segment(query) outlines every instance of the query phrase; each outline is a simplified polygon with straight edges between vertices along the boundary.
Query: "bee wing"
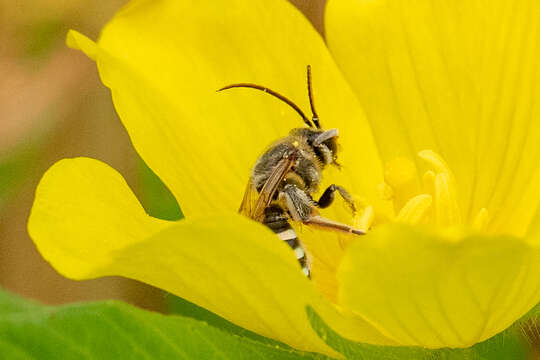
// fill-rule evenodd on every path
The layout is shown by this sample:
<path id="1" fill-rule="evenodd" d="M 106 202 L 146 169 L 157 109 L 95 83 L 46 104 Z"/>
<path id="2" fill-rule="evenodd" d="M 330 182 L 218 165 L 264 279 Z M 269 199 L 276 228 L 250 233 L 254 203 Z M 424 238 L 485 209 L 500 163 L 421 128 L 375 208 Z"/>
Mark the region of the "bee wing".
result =
<path id="1" fill-rule="evenodd" d="M 238 212 L 243 215 L 252 218 L 253 210 L 255 207 L 256 202 L 258 198 L 258 194 L 256 188 L 250 180 L 246 187 L 243 199 Z"/>
<path id="2" fill-rule="evenodd" d="M 290 170 L 297 158 L 296 152 L 289 154 L 280 160 L 268 178 L 260 192 L 250 217 L 258 221 L 262 221 L 264 216 L 264 210 L 270 203 L 279 185 L 286 175 Z"/>
<path id="3" fill-rule="evenodd" d="M 258 221 L 263 221 L 264 210 L 270 203 L 280 183 L 291 168 L 297 157 L 295 153 L 292 153 L 280 160 L 270 175 L 259 193 L 250 180 L 247 185 L 242 202 L 239 209 L 239 213 Z"/>

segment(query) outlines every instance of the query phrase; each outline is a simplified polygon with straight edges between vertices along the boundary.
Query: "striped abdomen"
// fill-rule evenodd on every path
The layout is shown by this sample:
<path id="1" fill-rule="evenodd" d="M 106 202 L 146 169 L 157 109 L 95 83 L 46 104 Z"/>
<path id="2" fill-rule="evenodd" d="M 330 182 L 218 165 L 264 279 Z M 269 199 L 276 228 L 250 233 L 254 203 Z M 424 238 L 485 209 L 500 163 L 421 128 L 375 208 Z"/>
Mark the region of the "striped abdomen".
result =
<path id="1" fill-rule="evenodd" d="M 305 275 L 309 277 L 310 273 L 309 265 L 307 261 L 307 256 L 294 230 L 288 221 L 289 218 L 285 212 L 281 207 L 274 205 L 270 205 L 265 211 L 263 223 L 279 236 L 279 238 L 284 241 L 293 249 Z"/>

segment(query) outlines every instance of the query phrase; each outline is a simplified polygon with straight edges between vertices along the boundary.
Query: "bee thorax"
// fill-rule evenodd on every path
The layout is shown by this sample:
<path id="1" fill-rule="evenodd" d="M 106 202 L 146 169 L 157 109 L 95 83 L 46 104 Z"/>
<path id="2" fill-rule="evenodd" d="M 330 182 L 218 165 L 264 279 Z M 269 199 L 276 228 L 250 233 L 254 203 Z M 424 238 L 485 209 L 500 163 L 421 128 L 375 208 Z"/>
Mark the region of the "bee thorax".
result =
<path id="1" fill-rule="evenodd" d="M 295 151 L 295 147 L 291 143 L 281 142 L 270 148 L 258 159 L 253 169 L 251 176 L 251 181 L 258 191 L 260 191 L 272 173 L 279 162 L 283 159 L 288 158 L 289 154 Z"/>

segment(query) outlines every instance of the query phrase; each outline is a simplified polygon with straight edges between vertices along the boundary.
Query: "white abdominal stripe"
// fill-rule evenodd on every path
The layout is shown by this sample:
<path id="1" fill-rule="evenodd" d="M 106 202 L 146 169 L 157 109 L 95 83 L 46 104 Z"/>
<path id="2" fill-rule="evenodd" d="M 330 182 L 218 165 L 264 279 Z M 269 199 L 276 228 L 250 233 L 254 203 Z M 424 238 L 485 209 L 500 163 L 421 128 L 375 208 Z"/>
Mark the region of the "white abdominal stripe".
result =
<path id="1" fill-rule="evenodd" d="M 285 230 L 277 234 L 280 239 L 285 241 L 288 240 L 292 240 L 297 239 L 297 236 L 295 231 L 291 228 L 286 230 Z"/>
<path id="2" fill-rule="evenodd" d="M 305 253 L 301 246 L 299 246 L 295 248 L 294 251 L 297 259 L 301 259 L 305 257 Z"/>
<path id="3" fill-rule="evenodd" d="M 263 222 L 270 229 L 278 236 L 280 240 L 285 241 L 294 252 L 296 258 L 300 264 L 304 273 L 309 277 L 310 271 L 307 256 L 303 247 L 298 238 L 296 233 L 288 221 L 289 217 L 281 207 L 277 206 L 271 206 L 265 209 L 265 216 Z"/>
<path id="4" fill-rule="evenodd" d="M 302 266 L 302 270 L 305 275 L 309 277 L 310 273 L 309 267 L 307 263 L 307 259 L 306 254 L 298 238 L 294 229 L 290 228 L 285 230 L 278 233 L 277 234 L 279 238 L 287 243 L 293 250 L 296 258 Z"/>

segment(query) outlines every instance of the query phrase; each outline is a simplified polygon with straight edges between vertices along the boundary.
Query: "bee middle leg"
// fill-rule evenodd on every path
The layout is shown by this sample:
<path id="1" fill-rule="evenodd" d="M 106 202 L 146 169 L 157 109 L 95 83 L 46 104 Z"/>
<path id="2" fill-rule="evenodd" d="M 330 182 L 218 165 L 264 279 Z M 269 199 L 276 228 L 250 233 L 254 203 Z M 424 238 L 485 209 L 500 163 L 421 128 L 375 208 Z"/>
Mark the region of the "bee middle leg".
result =
<path id="1" fill-rule="evenodd" d="M 286 201 L 285 203 L 293 220 L 298 221 L 304 222 L 310 219 L 314 206 L 316 205 L 312 198 L 303 190 L 293 184 L 286 184 L 283 189 L 279 196 Z"/>
<path id="2" fill-rule="evenodd" d="M 330 206 L 333 202 L 335 198 L 335 192 L 337 191 L 343 199 L 348 205 L 353 213 L 356 213 L 356 207 L 354 201 L 352 197 L 347 190 L 340 186 L 333 184 L 328 186 L 321 196 L 317 202 L 318 207 L 322 208 L 326 208 Z"/>

